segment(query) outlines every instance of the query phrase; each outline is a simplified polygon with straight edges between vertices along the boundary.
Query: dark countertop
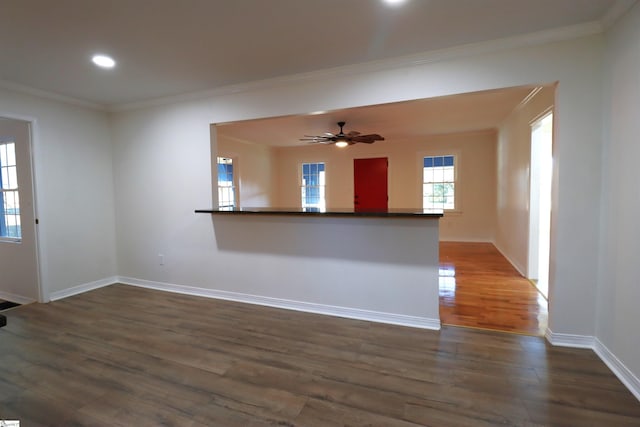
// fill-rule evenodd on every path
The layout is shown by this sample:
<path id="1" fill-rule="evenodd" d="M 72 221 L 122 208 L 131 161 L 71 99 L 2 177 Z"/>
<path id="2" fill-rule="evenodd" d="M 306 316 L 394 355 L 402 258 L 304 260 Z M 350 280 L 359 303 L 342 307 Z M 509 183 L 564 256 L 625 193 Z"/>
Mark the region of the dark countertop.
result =
<path id="1" fill-rule="evenodd" d="M 244 208 L 236 208 L 232 210 L 208 209 L 196 209 L 195 213 L 217 214 L 228 215 L 262 215 L 307 216 L 330 217 L 330 216 L 353 217 L 377 217 L 382 218 L 386 217 L 403 218 L 439 218 L 443 216 L 443 212 L 439 210 L 407 209 L 389 209 L 385 211 L 375 210 L 375 211 L 347 209 L 330 209 L 324 212 L 305 210 L 301 208 L 277 208 L 255 207 L 246 207 Z"/>

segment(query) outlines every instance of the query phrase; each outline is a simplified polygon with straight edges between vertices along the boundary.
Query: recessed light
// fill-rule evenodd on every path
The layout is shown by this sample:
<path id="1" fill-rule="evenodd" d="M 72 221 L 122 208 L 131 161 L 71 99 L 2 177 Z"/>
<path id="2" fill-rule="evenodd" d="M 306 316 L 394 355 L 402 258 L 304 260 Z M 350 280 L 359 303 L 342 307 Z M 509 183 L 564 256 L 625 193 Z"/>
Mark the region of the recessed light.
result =
<path id="1" fill-rule="evenodd" d="M 92 62 L 99 67 L 104 68 L 113 68 L 116 64 L 114 59 L 109 56 L 102 54 L 97 54 L 92 57 Z"/>
<path id="2" fill-rule="evenodd" d="M 388 5 L 393 6 L 397 6 L 403 4 L 401 3 L 405 3 L 406 0 L 384 0 L 384 2 Z"/>

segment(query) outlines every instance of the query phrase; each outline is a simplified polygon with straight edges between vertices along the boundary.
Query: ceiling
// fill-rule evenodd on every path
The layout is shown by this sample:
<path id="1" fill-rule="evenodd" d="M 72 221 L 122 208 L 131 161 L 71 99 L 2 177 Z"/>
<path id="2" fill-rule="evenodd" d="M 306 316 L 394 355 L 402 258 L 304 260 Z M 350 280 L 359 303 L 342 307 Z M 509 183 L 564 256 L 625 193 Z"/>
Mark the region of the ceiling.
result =
<path id="1" fill-rule="evenodd" d="M 241 121 L 217 125 L 218 138 L 224 138 L 242 142 L 274 146 L 305 146 L 311 143 L 298 141 L 305 135 L 322 135 L 326 132 L 338 133 L 337 121 L 346 121 L 344 128 L 345 133 L 355 130 L 363 134 L 376 133 L 380 134 L 388 141 L 397 141 L 419 136 L 473 131 L 497 128 L 508 115 L 531 94 L 540 88 L 533 86 L 517 87 L 449 96 L 346 109 L 311 115 L 302 115 Z"/>
<path id="2" fill-rule="evenodd" d="M 410 0 L 400 7 L 391 7 L 377 0 L 0 0 L 0 79 L 4 85 L 22 86 L 68 97 L 109 108 L 160 98 L 312 71 L 398 57 L 584 23 L 600 22 L 622 3 L 632 3 L 632 0 Z M 116 59 L 118 65 L 112 70 L 97 69 L 89 61 L 95 52 L 108 53 Z"/>

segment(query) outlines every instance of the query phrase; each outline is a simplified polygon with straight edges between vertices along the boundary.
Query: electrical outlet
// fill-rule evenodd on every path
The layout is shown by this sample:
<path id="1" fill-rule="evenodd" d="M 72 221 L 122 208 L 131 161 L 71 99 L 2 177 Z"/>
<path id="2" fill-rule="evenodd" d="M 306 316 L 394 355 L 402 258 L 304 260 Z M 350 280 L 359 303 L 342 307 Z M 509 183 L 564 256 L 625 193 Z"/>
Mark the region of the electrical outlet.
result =
<path id="1" fill-rule="evenodd" d="M 158 255 L 159 265 L 163 266 L 164 264 L 164 255 L 162 254 L 160 254 Z"/>

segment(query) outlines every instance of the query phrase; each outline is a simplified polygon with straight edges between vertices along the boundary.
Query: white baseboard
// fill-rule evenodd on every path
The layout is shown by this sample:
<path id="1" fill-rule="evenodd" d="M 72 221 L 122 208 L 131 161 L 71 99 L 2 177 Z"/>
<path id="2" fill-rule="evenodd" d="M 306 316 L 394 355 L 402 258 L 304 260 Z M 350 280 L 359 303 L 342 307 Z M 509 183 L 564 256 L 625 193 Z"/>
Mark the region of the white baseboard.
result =
<path id="1" fill-rule="evenodd" d="M 546 338 L 552 345 L 566 347 L 592 349 L 598 356 L 640 402 L 640 379 L 619 360 L 598 338 L 591 336 L 564 334 L 553 333 L 551 330 L 547 329 Z"/>
<path id="2" fill-rule="evenodd" d="M 150 281 L 127 277 L 119 277 L 117 282 L 129 285 L 171 292 L 259 305 L 325 315 L 390 324 L 424 329 L 439 330 L 441 326 L 439 319 L 427 318 L 382 312 L 304 302 L 225 291 Z"/>
<path id="3" fill-rule="evenodd" d="M 31 303 L 36 302 L 36 300 L 26 297 L 14 294 L 7 292 L 0 291 L 0 299 L 9 301 L 17 303 L 22 305 Z"/>
<path id="4" fill-rule="evenodd" d="M 84 284 L 79 285 L 59 291 L 53 292 L 49 295 L 49 300 L 54 301 L 72 296 L 103 287 L 113 284 L 118 283 L 118 278 L 115 276 Z"/>
<path id="5" fill-rule="evenodd" d="M 527 276 L 525 271 L 526 269 L 519 265 L 510 258 L 496 243 L 497 242 L 492 242 L 494 246 L 509 263 L 517 270 L 520 275 L 526 278 Z"/>
<path id="6" fill-rule="evenodd" d="M 578 348 L 594 349 L 595 338 L 592 336 L 566 334 L 554 333 L 548 328 L 545 337 L 550 343 L 555 346 Z"/>
<path id="7" fill-rule="evenodd" d="M 596 338 L 594 344 L 594 350 L 600 358 L 632 393 L 640 402 L 640 379 L 636 376 L 603 344 L 600 340 Z"/>

